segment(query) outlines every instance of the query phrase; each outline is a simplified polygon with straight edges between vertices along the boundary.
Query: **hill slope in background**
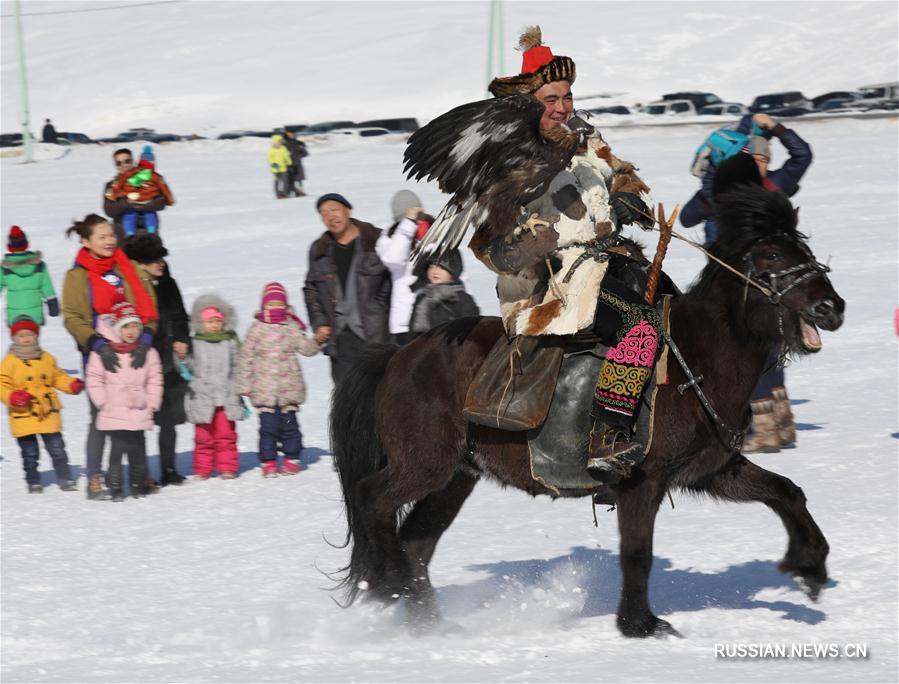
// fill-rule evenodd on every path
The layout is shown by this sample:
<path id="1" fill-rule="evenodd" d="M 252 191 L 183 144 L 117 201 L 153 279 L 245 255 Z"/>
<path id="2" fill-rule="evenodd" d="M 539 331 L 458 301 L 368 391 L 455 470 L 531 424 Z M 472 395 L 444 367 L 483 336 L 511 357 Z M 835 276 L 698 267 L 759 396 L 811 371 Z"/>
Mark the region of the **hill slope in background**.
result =
<path id="1" fill-rule="evenodd" d="M 485 94 L 488 2 L 167 2 L 112 9 L 133 3 L 25 1 L 23 8 L 33 130 L 38 133 L 43 117 L 51 117 L 61 130 L 77 130 L 100 137 L 134 126 L 208 134 L 232 128 L 263 127 L 328 119 L 415 116 L 426 119 Z M 671 90 L 709 90 L 728 100 L 748 101 L 759 93 L 801 89 L 807 96 L 897 78 L 897 7 L 895 3 L 765 2 L 509 3 L 505 5 L 504 74 L 517 73 L 521 55 L 513 50 L 521 27 L 537 22 L 555 53 L 574 56 L 578 67 L 577 95 L 616 92 L 629 101 L 647 101 Z M 20 118 L 13 2 L 3 0 L 2 5 L 2 131 L 18 131 Z"/>

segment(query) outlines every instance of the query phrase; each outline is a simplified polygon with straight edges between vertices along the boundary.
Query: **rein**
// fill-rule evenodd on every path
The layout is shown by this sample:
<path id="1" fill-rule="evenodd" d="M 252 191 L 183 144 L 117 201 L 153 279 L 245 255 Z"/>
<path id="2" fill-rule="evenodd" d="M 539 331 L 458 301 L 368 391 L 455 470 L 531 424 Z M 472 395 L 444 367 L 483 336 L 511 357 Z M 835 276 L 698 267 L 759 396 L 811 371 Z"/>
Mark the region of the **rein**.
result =
<path id="1" fill-rule="evenodd" d="M 777 308 L 779 333 L 781 340 L 781 348 L 775 367 L 783 367 L 786 361 L 787 351 L 783 325 L 783 297 L 791 290 L 811 277 L 828 273 L 832 269 L 827 265 L 819 262 L 806 250 L 810 260 L 776 272 L 761 272 L 752 268 L 751 249 L 742 257 L 747 266 L 745 274 L 734 268 L 712 254 L 700 244 L 680 234 L 672 229 L 653 228 L 648 229 L 663 232 L 670 232 L 671 236 L 689 244 L 705 254 L 709 258 L 745 282 L 743 302 L 745 303 L 749 286 L 753 286 L 765 295 L 770 303 Z M 721 418 L 701 388 L 702 376 L 694 376 L 677 346 L 663 327 L 662 335 L 689 381 L 677 386 L 678 394 L 683 395 L 687 389 L 692 389 L 703 407 L 718 429 L 727 446 L 737 451 L 741 450 L 746 433 L 745 429 L 739 430 L 732 427 Z M 780 283 L 784 277 L 802 273 L 789 281 L 785 287 Z M 768 279 L 766 284 L 759 282 L 764 278 Z"/>

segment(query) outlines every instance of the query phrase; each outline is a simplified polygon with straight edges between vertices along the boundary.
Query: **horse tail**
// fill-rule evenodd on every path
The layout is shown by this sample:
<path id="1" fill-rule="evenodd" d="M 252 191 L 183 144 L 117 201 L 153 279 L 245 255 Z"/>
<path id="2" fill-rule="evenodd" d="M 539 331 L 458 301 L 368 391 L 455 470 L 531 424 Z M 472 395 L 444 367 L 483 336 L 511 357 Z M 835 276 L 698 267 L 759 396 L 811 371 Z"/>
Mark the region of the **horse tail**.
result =
<path id="1" fill-rule="evenodd" d="M 386 453 L 376 432 L 376 416 L 375 393 L 385 374 L 387 365 L 398 348 L 384 345 L 371 345 L 365 354 L 347 373 L 333 393 L 330 421 L 330 434 L 331 450 L 343 493 L 347 523 L 347 536 L 343 546 L 351 546 L 350 562 L 340 572 L 346 574 L 337 586 L 346 590 L 347 606 L 353 602 L 361 588 L 360 584 L 367 576 L 367 571 L 381 554 L 365 523 L 367 514 L 359 486 L 360 482 L 386 466 Z"/>

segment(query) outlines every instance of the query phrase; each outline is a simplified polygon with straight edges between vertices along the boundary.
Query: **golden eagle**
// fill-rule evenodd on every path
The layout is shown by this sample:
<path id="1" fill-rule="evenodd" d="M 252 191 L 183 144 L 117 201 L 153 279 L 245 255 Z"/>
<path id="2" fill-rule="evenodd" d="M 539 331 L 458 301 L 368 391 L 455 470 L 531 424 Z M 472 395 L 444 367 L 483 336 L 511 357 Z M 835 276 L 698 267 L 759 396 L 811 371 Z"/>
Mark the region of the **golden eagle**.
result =
<path id="1" fill-rule="evenodd" d="M 539 123 L 545 109 L 543 104 L 532 95 L 516 94 L 461 105 L 435 119 L 411 135 L 404 154 L 405 170 L 409 179 L 437 179 L 440 189 L 453 196 L 438 215 L 419 245 L 416 256 L 443 252 L 458 247 L 470 223 L 489 240 L 509 234 L 525 219 L 523 207 L 544 194 L 553 178 L 567 167 L 576 151 L 595 130 L 579 117 L 572 117 L 567 123 L 542 132 Z"/>

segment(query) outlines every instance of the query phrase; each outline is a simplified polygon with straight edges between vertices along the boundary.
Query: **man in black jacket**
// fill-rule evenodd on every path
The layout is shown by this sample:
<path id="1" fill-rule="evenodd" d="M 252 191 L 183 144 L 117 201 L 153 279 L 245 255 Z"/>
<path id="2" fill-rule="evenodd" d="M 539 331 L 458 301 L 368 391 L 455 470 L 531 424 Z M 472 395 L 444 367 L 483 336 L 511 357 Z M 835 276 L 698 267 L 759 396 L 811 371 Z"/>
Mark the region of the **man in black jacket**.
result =
<path id="1" fill-rule="evenodd" d="M 293 193 L 296 197 L 301 197 L 306 195 L 302 185 L 305 178 L 305 174 L 302 159 L 308 155 L 308 151 L 305 144 L 297 138 L 294 131 L 285 130 L 284 137 L 284 144 L 290 154 L 292 163 L 288 168 L 288 179 L 289 193 Z"/>
<path id="2" fill-rule="evenodd" d="M 142 204 L 132 204 L 127 198 L 111 199 L 111 188 L 122 174 L 134 168 L 133 154 L 129 148 L 120 148 L 115 151 L 113 157 L 117 176 L 105 184 L 104 191 L 104 214 L 113 219 L 114 230 L 118 239 L 120 247 L 124 245 L 125 237 L 122 221 L 122 216 L 127 212 L 133 210 L 146 213 L 163 211 L 167 205 L 165 197 L 161 194 Z M 141 233 L 145 232 L 141 215 L 139 213 L 137 231 Z M 157 216 L 157 232 L 159 229 L 159 220 Z"/>
<path id="3" fill-rule="evenodd" d="M 42 130 L 42 141 L 45 143 L 49 143 L 56 144 L 58 139 L 58 134 L 49 118 L 45 120 L 45 124 Z"/>
<path id="4" fill-rule="evenodd" d="M 381 232 L 370 224 L 351 218 L 352 206 L 341 194 L 329 193 L 317 199 L 317 208 L 327 230 L 311 245 L 304 294 L 311 325 L 317 342 L 324 346 L 324 352 L 331 357 L 332 377 L 336 385 L 342 379 L 351 365 L 362 355 L 366 342 L 386 343 L 390 340 L 388 324 L 391 289 L 390 273 L 375 253 L 375 244 Z"/>

